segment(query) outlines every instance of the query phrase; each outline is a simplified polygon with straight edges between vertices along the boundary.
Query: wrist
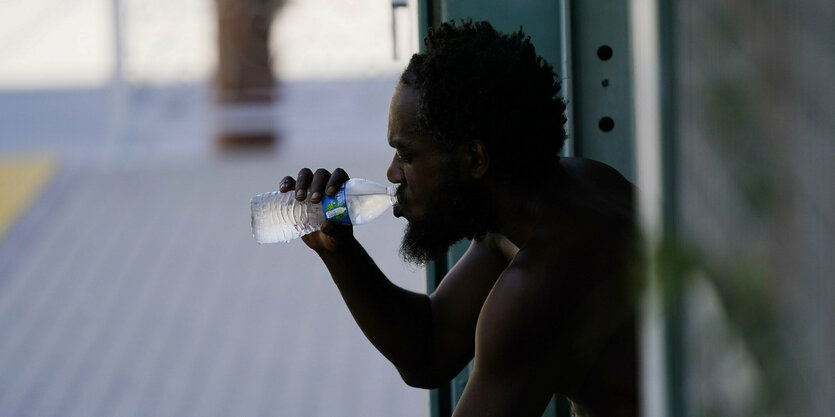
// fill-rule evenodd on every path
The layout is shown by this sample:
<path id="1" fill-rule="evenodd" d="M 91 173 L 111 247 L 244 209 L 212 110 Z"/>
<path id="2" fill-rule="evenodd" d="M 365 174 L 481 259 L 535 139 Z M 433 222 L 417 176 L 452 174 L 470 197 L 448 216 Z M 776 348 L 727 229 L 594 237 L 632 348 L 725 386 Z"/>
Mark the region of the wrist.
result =
<path id="1" fill-rule="evenodd" d="M 352 235 L 338 237 L 336 238 L 331 238 L 329 244 L 315 247 L 314 250 L 321 259 L 326 263 L 340 260 L 346 257 L 351 257 L 361 245 L 359 243 Z"/>

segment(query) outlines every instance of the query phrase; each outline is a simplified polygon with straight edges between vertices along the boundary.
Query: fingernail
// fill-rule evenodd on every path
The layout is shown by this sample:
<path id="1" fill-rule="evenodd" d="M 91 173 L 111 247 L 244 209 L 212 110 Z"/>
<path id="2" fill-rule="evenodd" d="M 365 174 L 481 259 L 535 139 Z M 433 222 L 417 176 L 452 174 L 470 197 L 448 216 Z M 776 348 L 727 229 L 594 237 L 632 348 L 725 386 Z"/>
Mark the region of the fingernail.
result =
<path id="1" fill-rule="evenodd" d="M 321 193 L 317 192 L 313 192 L 315 193 L 312 193 L 310 199 L 312 200 L 316 200 L 321 199 Z"/>
<path id="2" fill-rule="evenodd" d="M 335 194 L 337 190 L 335 187 L 331 186 L 327 188 L 326 193 L 326 194 L 331 195 Z"/>
<path id="3" fill-rule="evenodd" d="M 295 194 L 297 198 L 303 197 L 304 195 L 304 190 L 302 189 L 298 189 Z"/>

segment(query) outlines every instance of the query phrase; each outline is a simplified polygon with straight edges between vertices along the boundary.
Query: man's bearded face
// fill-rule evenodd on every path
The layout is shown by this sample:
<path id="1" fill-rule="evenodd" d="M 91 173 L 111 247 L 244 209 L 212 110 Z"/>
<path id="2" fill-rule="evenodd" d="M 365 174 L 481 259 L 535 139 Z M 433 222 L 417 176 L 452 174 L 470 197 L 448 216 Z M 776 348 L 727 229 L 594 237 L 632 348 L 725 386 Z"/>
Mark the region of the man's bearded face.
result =
<path id="1" fill-rule="evenodd" d="M 464 238 L 480 238 L 492 228 L 493 217 L 483 191 L 474 183 L 464 183 L 452 167 L 448 167 L 438 187 L 427 202 L 424 214 L 419 218 L 411 219 L 406 227 L 400 249 L 401 256 L 408 262 L 422 265 L 444 253 L 451 245 Z M 400 205 L 408 205 L 408 201 L 400 200 Z M 398 197 L 404 197 L 403 193 L 398 188 Z"/>

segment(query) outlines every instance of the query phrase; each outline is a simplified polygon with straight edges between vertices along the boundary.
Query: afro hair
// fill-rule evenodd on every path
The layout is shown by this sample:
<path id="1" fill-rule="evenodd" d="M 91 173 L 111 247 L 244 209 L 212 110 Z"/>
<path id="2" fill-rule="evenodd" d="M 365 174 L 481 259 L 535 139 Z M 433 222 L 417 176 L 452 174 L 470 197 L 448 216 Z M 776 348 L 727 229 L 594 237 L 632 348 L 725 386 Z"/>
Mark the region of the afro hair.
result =
<path id="1" fill-rule="evenodd" d="M 522 30 L 508 34 L 498 33 L 489 22 L 474 22 L 466 19 L 458 25 L 453 22 L 443 23 L 429 30 L 424 42 L 426 50 L 412 57 L 400 80 L 401 84 L 415 88 L 418 93 L 417 120 L 421 129 L 432 136 L 441 149 L 448 151 L 472 140 L 480 140 L 486 144 L 497 178 L 504 180 L 525 179 L 525 184 L 549 177 L 559 160 L 559 152 L 565 139 L 565 105 L 559 96 L 560 84 L 550 64 L 536 54 L 534 46 Z"/>

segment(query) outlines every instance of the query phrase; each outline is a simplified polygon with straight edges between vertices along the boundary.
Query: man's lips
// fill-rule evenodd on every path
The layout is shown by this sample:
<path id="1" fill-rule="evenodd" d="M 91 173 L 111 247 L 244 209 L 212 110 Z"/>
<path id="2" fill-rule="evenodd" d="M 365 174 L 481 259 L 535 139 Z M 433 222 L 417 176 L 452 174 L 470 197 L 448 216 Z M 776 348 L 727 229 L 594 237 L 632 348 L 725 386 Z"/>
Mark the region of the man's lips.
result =
<path id="1" fill-rule="evenodd" d="M 393 215 L 398 218 L 403 216 L 403 208 L 401 204 L 405 203 L 406 199 L 405 194 L 405 189 L 401 183 L 396 190 L 396 196 L 397 200 L 393 205 Z"/>

